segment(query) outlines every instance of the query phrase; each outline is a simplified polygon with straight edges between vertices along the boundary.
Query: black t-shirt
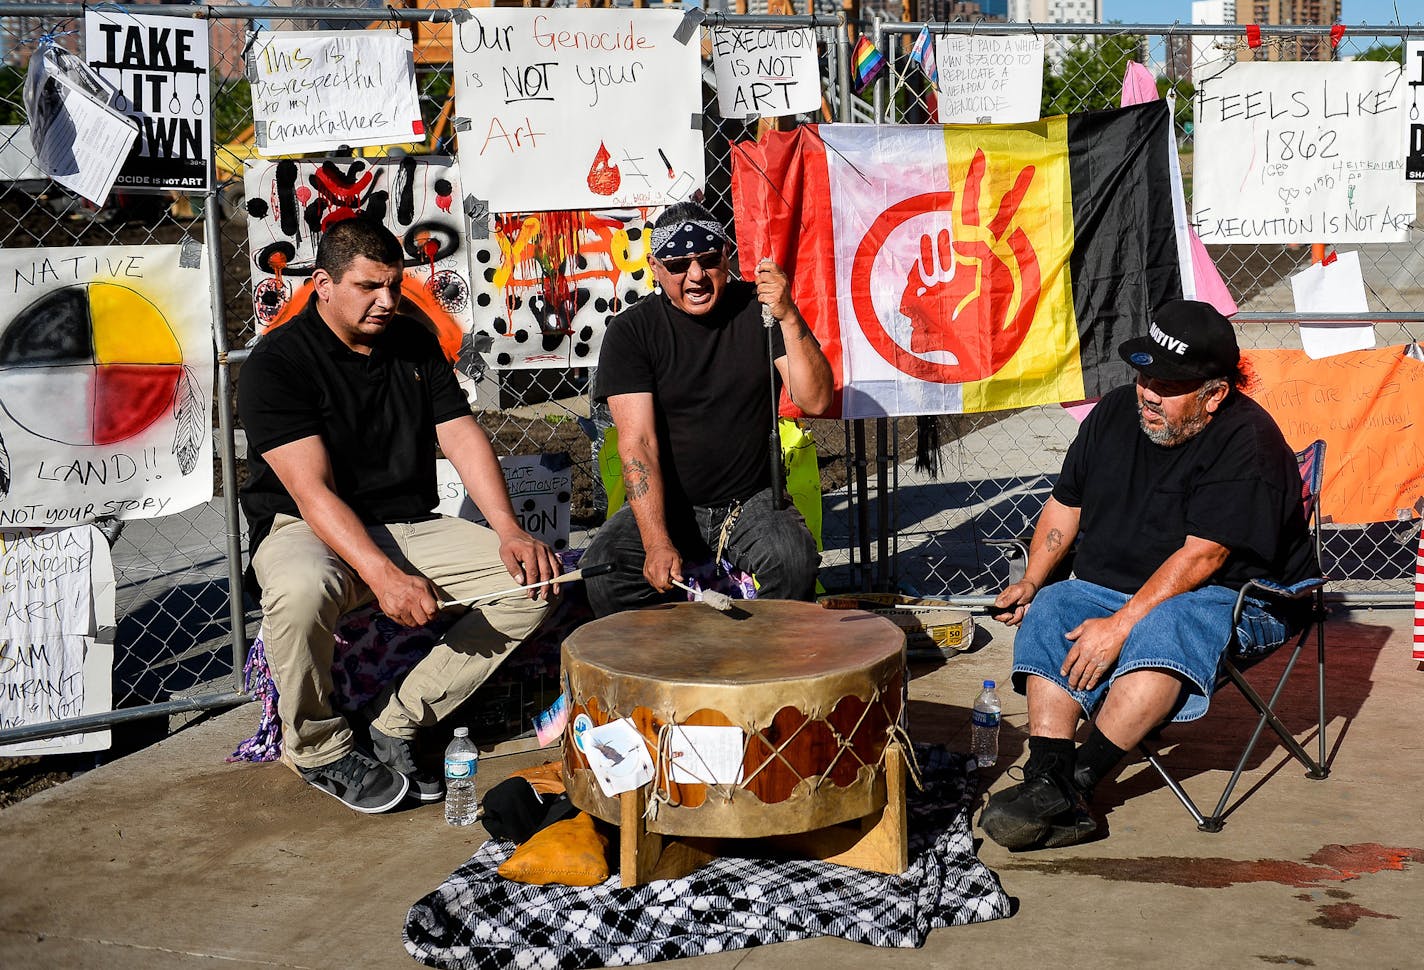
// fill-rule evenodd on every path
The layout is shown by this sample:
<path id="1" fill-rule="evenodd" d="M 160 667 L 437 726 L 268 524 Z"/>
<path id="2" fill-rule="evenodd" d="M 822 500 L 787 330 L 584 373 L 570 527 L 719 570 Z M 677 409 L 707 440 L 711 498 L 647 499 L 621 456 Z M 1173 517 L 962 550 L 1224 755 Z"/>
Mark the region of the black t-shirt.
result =
<path id="1" fill-rule="evenodd" d="M 701 316 L 686 315 L 661 294 L 634 304 L 612 320 L 603 340 L 596 380 L 595 401 L 630 392 L 653 394 L 661 468 L 668 505 L 716 506 L 747 498 L 770 484 L 769 453 L 773 401 L 780 396 L 780 378 L 772 389 L 765 328 L 752 284 L 731 280 L 711 313 Z M 786 355 L 779 324 L 769 328 L 776 358 Z"/>
<path id="2" fill-rule="evenodd" d="M 366 524 L 429 520 L 438 501 L 435 472 L 436 425 L 472 412 L 434 335 L 414 319 L 395 316 L 368 356 L 348 349 L 317 315 L 314 298 L 298 317 L 262 337 L 240 370 L 238 410 L 247 437 L 249 478 L 240 495 L 249 526 L 249 553 L 255 552 L 277 513 L 299 515 L 296 504 L 262 455 L 275 448 L 316 434 L 330 456 L 336 492 Z"/>
<path id="3" fill-rule="evenodd" d="M 1134 387 L 1130 385 L 1110 391 L 1087 417 L 1069 450 L 1053 495 L 1062 504 L 1081 509 L 1079 544 L 1073 571 L 1081 579 L 1124 592 L 1135 592 L 1190 535 L 1224 545 L 1231 554 L 1210 583 L 1238 589 L 1251 578 L 1270 578 L 1291 584 L 1317 573 L 1303 509 L 1301 481 L 1296 460 L 1270 415 L 1251 399 L 1234 390 L 1202 431 L 1177 448 L 1154 445 L 1140 428 Z"/>

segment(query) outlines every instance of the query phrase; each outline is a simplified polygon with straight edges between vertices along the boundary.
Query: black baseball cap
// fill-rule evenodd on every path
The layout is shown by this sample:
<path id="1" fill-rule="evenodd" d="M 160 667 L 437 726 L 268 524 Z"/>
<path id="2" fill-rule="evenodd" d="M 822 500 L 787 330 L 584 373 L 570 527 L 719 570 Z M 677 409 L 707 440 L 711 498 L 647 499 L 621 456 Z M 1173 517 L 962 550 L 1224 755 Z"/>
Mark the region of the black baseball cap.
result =
<path id="1" fill-rule="evenodd" d="M 1118 353 L 1122 359 L 1145 376 L 1165 380 L 1209 379 L 1229 376 L 1238 366 L 1240 355 L 1233 324 L 1209 303 L 1175 299 L 1158 307 L 1150 323 L 1148 335 L 1129 339 L 1118 346 Z"/>

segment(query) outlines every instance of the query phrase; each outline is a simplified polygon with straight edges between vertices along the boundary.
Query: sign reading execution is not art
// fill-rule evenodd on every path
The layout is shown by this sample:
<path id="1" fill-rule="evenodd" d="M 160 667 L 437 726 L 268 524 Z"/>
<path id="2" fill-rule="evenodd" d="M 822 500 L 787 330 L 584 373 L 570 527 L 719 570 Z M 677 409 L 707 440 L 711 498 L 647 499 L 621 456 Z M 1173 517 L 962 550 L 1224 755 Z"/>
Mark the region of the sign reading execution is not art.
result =
<path id="1" fill-rule="evenodd" d="M 213 361 L 208 280 L 201 251 L 175 245 L 0 250 L 0 525 L 47 526 L 78 524 L 96 517 L 145 518 L 174 513 L 212 497 L 211 377 Z"/>

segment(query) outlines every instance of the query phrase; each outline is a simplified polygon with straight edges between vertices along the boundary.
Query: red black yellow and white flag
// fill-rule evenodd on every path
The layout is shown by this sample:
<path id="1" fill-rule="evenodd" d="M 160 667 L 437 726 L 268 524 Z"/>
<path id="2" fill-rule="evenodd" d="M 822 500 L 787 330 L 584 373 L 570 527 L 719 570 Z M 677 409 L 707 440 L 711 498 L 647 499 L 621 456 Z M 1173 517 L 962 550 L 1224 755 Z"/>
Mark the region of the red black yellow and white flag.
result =
<path id="1" fill-rule="evenodd" d="M 819 125 L 768 133 L 763 142 L 738 142 L 733 153 L 733 196 L 738 247 L 743 267 L 769 255 L 792 274 L 794 299 L 833 363 L 843 418 L 978 412 L 1094 398 L 1132 377 L 1115 353 L 1118 342 L 1146 331 L 1151 309 L 1184 294 L 1183 281 L 1193 278 L 1180 185 L 1174 193 L 1172 120 L 1166 103 L 1156 102 L 1109 111 L 1054 117 L 1024 124 L 960 126 Z"/>

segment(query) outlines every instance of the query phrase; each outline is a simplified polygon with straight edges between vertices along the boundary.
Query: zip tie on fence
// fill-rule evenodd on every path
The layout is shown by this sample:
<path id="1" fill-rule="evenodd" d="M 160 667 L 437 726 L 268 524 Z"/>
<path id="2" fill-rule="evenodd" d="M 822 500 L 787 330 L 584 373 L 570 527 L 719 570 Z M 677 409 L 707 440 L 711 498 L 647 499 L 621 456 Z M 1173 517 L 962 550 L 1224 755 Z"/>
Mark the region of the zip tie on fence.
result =
<path id="1" fill-rule="evenodd" d="M 1246 26 L 1245 30 L 1248 47 L 1254 49 L 1260 47 L 1262 42 L 1261 37 L 1261 30 L 1259 25 L 1253 23 Z"/>
<path id="2" fill-rule="evenodd" d="M 1339 44 L 1346 31 L 1346 26 L 1342 23 L 1336 23 L 1331 26 L 1330 33 L 1332 51 L 1338 49 Z"/>

